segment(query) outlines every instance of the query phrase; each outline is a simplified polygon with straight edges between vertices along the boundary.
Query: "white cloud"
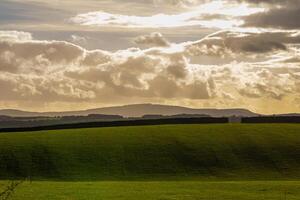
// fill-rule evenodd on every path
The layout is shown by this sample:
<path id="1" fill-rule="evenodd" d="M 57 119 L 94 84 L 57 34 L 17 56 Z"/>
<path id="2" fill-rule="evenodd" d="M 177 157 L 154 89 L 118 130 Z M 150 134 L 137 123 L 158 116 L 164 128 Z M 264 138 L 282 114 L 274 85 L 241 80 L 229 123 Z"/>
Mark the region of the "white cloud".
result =
<path id="1" fill-rule="evenodd" d="M 87 44 L 87 39 L 85 37 L 77 35 L 73 34 L 75 35 L 71 35 L 71 42 L 75 44 L 77 44 L 83 46 Z"/>
<path id="2" fill-rule="evenodd" d="M 49 41 L 31 40 L 25 41 L 17 39 L 8 41 L 5 39 L 0 38 L 0 66 L 5 66 L 0 68 L 5 75 L 2 80 L 4 85 L 7 85 L 4 96 L 22 100 L 29 97 L 33 100 L 48 101 L 67 101 L 68 99 L 80 101 L 86 99 L 92 99 L 95 101 L 108 101 L 112 98 L 117 98 L 120 96 L 133 96 L 147 98 L 211 98 L 212 91 L 215 88 L 210 88 L 210 84 L 206 83 L 206 78 L 192 78 L 187 74 L 194 73 L 186 68 L 188 64 L 185 57 L 179 54 L 174 53 L 170 54 L 160 54 L 159 50 L 153 54 L 154 51 L 135 49 L 124 50 L 113 53 L 99 50 L 89 51 L 71 43 L 59 41 Z M 164 91 L 170 91 L 174 86 L 178 89 L 172 94 L 168 94 Z M 160 83 L 164 84 L 164 87 L 159 87 Z M 176 81 L 179 77 L 182 81 Z"/>
<path id="3" fill-rule="evenodd" d="M 70 19 L 70 21 L 74 23 L 86 26 L 97 26 L 116 27 L 139 28 L 170 28 L 174 27 L 195 26 L 201 26 L 209 28 L 229 28 L 238 26 L 243 24 L 243 20 L 233 17 L 245 16 L 255 13 L 261 12 L 265 9 L 260 8 L 256 8 L 250 7 L 246 4 L 232 4 L 226 3 L 222 1 L 211 1 L 213 2 L 206 3 L 193 8 L 193 10 L 176 14 L 165 14 L 163 13 L 150 16 L 143 16 L 127 15 L 115 14 L 102 11 L 95 12 L 91 12 L 80 14 Z M 221 15 L 232 17 L 229 19 L 217 17 L 213 19 L 206 20 L 207 15 L 211 15 L 212 13 L 216 16 Z"/>
<path id="4" fill-rule="evenodd" d="M 31 33 L 26 32 L 14 31 L 0 31 L 0 37 L 2 41 L 6 40 L 21 41 L 27 41 L 32 40 L 32 36 Z"/>
<path id="5" fill-rule="evenodd" d="M 161 33 L 155 32 L 148 35 L 140 36 L 136 38 L 135 38 L 134 42 L 137 44 L 147 45 L 154 46 L 160 46 L 165 47 L 170 45 L 170 43 L 165 39 Z"/>

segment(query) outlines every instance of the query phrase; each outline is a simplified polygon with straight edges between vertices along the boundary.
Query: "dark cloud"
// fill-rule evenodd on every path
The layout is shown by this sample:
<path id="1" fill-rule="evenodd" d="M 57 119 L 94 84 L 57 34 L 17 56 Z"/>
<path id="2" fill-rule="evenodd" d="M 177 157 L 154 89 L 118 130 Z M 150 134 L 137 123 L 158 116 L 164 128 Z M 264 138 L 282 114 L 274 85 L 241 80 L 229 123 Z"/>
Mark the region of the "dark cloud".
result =
<path id="1" fill-rule="evenodd" d="M 278 28 L 291 29 L 295 29 L 300 28 L 300 17 L 300 7 L 298 8 L 291 8 L 271 9 L 270 11 L 262 13 L 255 14 L 245 17 L 245 22 L 244 26 L 259 27 L 271 27 Z"/>
<path id="2" fill-rule="evenodd" d="M 267 28 L 269 27 L 287 29 L 296 29 L 300 27 L 300 13 L 300 1 L 298 0 L 283 0 L 285 1 L 279 0 L 243 0 L 249 2 L 247 3 L 258 4 L 264 4 L 264 5 L 267 9 L 268 10 L 262 13 L 258 13 L 248 16 L 244 17 L 245 23 L 244 27 L 245 26 L 256 27 L 262 27 Z"/>
<path id="3" fill-rule="evenodd" d="M 300 5 L 300 4 L 299 0 L 236 0 L 241 3 L 241 2 L 245 2 L 253 4 L 268 4 L 270 6 L 275 6 L 275 7 L 279 5 L 289 6 L 294 5 Z"/>
<path id="4" fill-rule="evenodd" d="M 0 24 L 15 23 L 22 23 L 45 22 L 61 20 L 67 17 L 70 13 L 64 12 L 59 8 L 51 8 L 45 4 L 28 1 L 17 1 L 1 0 L 0 3 Z M 44 14 L 47 13 L 46 15 Z"/>
<path id="5" fill-rule="evenodd" d="M 300 44 L 300 35 L 297 31 L 291 32 L 285 32 L 281 31 L 277 32 L 266 32 L 258 33 L 244 32 L 224 31 L 209 36 L 199 41 L 193 42 L 192 44 L 187 46 L 188 51 L 194 55 L 215 55 L 220 56 L 231 55 L 231 53 L 240 54 L 247 54 L 251 55 L 256 54 L 264 54 L 279 51 L 288 51 L 287 45 L 292 44 Z"/>

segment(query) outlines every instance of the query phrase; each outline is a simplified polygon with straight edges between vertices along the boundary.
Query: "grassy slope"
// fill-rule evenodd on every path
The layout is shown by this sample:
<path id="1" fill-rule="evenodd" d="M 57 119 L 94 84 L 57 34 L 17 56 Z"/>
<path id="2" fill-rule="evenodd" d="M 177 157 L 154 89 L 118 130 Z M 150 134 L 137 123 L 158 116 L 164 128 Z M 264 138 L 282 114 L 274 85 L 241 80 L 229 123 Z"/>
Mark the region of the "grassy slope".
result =
<path id="1" fill-rule="evenodd" d="M 148 179 L 163 180 L 172 178 L 201 180 L 208 179 L 234 179 L 238 180 L 255 179 L 267 180 L 272 179 L 300 179 L 300 125 L 277 125 L 273 124 L 267 125 L 226 125 L 185 125 L 163 126 L 128 127 L 49 131 L 29 133 L 8 133 L 0 134 L 0 179 L 5 179 L 17 176 L 28 176 L 40 180 L 74 180 L 78 181 L 109 180 Z"/>

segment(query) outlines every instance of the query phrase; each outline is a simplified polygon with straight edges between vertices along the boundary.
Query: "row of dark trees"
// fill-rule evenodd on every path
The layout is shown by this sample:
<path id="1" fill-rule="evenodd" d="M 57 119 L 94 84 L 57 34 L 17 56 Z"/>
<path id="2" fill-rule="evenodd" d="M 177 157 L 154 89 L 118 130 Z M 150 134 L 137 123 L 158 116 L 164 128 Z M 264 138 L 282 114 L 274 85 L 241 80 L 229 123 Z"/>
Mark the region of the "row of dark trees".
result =
<path id="1" fill-rule="evenodd" d="M 258 117 L 233 117 L 229 118 L 225 117 L 220 118 L 206 117 L 194 117 L 186 118 L 182 117 L 168 118 L 148 118 L 126 119 L 122 118 L 111 121 L 95 121 L 87 122 L 89 121 L 80 122 L 74 121 L 74 122 L 55 124 L 48 123 L 47 120 L 41 121 L 36 121 L 32 122 L 32 126 L 22 126 L 22 124 L 30 123 L 25 121 L 18 121 L 4 122 L 8 125 L 11 124 L 11 127 L 0 127 L 0 132 L 14 132 L 35 131 L 46 130 L 69 129 L 80 128 L 103 127 L 128 126 L 156 125 L 171 124 L 193 124 L 232 123 L 300 123 L 300 116 L 260 116 Z"/>
<path id="2" fill-rule="evenodd" d="M 300 116 L 262 116 L 258 117 L 253 117 L 241 118 L 241 123 L 300 123 Z"/>

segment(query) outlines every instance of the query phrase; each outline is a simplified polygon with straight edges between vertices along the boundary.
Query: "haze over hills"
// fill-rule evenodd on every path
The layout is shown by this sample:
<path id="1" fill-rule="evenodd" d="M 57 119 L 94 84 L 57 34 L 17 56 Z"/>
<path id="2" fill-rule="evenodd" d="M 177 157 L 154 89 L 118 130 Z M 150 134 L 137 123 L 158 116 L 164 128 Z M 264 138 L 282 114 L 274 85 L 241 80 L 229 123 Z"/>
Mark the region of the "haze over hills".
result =
<path id="1" fill-rule="evenodd" d="M 126 117 L 140 117 L 144 115 L 168 115 L 189 114 L 193 114 L 208 115 L 212 117 L 219 117 L 238 116 L 249 117 L 258 116 L 258 114 L 252 112 L 246 109 L 197 109 L 185 107 L 177 106 L 164 105 L 154 104 L 135 104 L 133 105 L 118 106 L 112 107 L 108 107 L 93 109 L 76 111 L 58 112 L 31 112 L 23 111 L 19 110 L 7 109 L 0 110 L 0 115 L 3 115 L 17 117 L 32 117 L 41 116 L 39 117 L 46 116 L 50 117 L 59 116 L 83 116 L 93 114 L 116 115 L 120 115 Z"/>

